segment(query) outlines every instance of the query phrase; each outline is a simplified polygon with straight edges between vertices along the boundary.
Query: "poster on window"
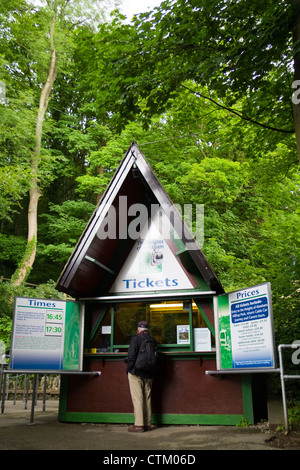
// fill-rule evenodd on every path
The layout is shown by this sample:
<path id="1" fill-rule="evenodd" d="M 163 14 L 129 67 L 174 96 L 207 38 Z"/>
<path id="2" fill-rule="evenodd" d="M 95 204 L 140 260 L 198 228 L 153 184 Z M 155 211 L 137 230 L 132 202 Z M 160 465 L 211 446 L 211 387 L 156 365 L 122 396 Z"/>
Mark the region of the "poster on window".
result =
<path id="1" fill-rule="evenodd" d="M 217 359 L 217 366 L 218 370 L 229 369 L 248 369 L 275 368 L 275 357 L 274 333 L 270 283 L 266 283 L 215 297 L 214 305 L 216 333 Z"/>
<path id="2" fill-rule="evenodd" d="M 204 352 L 209 352 L 212 350 L 211 343 L 211 333 L 209 329 L 207 328 L 194 328 L 194 349 L 195 351 Z"/>
<path id="3" fill-rule="evenodd" d="M 82 370 L 82 366 L 83 312 L 80 304 L 76 302 L 31 298 L 15 297 L 10 363 L 10 369 L 47 370 Z"/>
<path id="4" fill-rule="evenodd" d="M 177 344 L 189 344 L 190 342 L 190 332 L 189 325 L 177 325 Z"/>

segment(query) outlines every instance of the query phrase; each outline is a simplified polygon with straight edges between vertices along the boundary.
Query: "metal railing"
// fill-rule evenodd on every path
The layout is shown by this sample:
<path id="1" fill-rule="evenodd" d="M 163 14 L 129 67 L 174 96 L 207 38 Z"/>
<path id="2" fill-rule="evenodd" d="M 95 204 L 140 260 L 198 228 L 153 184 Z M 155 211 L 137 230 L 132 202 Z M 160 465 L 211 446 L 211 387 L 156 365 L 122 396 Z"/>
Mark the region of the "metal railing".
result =
<path id="1" fill-rule="evenodd" d="M 269 373 L 279 373 L 280 375 L 281 386 L 283 407 L 284 419 L 284 425 L 287 434 L 289 431 L 289 424 L 286 397 L 285 380 L 295 380 L 300 379 L 300 375 L 288 375 L 284 373 L 284 365 L 283 360 L 282 351 L 287 348 L 296 349 L 300 349 L 300 343 L 296 341 L 292 344 L 281 344 L 278 346 L 279 364 L 279 368 L 269 369 L 263 368 L 259 369 L 249 368 L 248 370 L 244 369 L 238 369 L 216 370 L 208 370 L 204 372 L 208 375 L 219 375 L 219 376 L 227 374 L 246 374 Z"/>
<path id="2" fill-rule="evenodd" d="M 6 355 L 2 355 L 1 359 L 0 380 L 0 393 L 1 413 L 4 413 L 6 400 L 9 400 L 12 396 L 13 404 L 15 405 L 20 397 L 24 405 L 24 409 L 28 409 L 28 402 L 31 396 L 34 398 L 36 404 L 39 396 L 41 396 L 42 402 L 42 408 L 44 412 L 46 409 L 46 405 L 47 397 L 54 394 L 54 390 L 51 388 L 47 388 L 50 383 L 49 376 L 41 374 L 37 375 L 36 387 L 34 387 L 34 380 L 31 373 L 15 372 L 8 369 L 8 365 L 4 362 L 10 357 Z M 42 387 L 39 390 L 39 380 Z"/>
<path id="3" fill-rule="evenodd" d="M 47 384 L 47 376 L 52 375 L 60 376 L 61 375 L 89 375 L 100 376 L 102 372 L 98 371 L 58 370 L 21 370 L 8 369 L 8 365 L 4 362 L 10 357 L 4 354 L 3 354 L 1 358 L 0 381 L 0 389 L 1 413 L 4 413 L 5 407 L 5 401 L 8 396 L 8 389 L 7 385 L 9 380 L 13 377 L 16 380 L 14 400 L 16 399 L 16 392 L 17 381 L 20 376 L 24 376 L 26 384 L 26 390 L 23 389 L 23 397 L 26 410 L 27 408 L 27 404 L 30 394 L 32 399 L 31 410 L 30 423 L 33 423 L 34 419 L 34 410 L 37 399 L 39 375 L 44 378 L 43 395 L 43 412 L 46 408 Z M 33 376 L 33 383 L 31 391 L 29 389 L 29 380 L 30 376 Z"/>
<path id="4" fill-rule="evenodd" d="M 290 432 L 289 431 L 289 427 L 288 412 L 287 407 L 286 396 L 285 381 L 288 380 L 295 380 L 300 379 L 300 374 L 298 375 L 287 375 L 284 373 L 284 369 L 283 356 L 282 354 L 283 350 L 288 348 L 295 349 L 299 349 L 299 343 L 294 343 L 292 344 L 282 344 L 278 346 L 280 372 L 280 376 L 282 395 L 284 418 L 284 420 L 286 433 Z"/>

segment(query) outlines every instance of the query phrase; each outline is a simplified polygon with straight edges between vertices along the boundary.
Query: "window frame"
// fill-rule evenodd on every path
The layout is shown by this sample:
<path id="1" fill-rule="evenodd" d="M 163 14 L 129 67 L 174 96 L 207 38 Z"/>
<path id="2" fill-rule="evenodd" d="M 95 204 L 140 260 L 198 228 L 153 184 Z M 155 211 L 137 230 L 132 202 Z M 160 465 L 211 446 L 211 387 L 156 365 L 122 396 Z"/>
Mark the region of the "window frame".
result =
<path id="1" fill-rule="evenodd" d="M 96 334 L 99 330 L 106 315 L 110 311 L 110 325 L 111 329 L 110 338 L 110 350 L 105 354 L 110 354 L 118 352 L 125 352 L 129 349 L 129 344 L 114 344 L 115 315 L 116 305 L 127 303 L 123 298 L 119 303 L 103 303 L 101 306 L 101 312 L 97 320 L 90 333 L 88 343 L 89 348 Z M 186 344 L 181 344 L 175 343 L 169 344 L 161 343 L 158 348 L 166 352 L 194 352 L 194 339 L 193 316 L 193 298 L 184 299 L 180 298 L 179 300 L 177 297 L 176 302 L 188 303 L 188 314 L 190 334 L 190 342 Z M 210 323 L 203 309 L 195 302 L 200 314 L 210 331 L 212 336 L 214 336 L 214 328 Z M 149 303 L 158 303 L 172 300 L 169 298 L 160 298 L 159 300 L 151 299 L 143 299 L 143 301 Z M 134 301 L 130 300 L 137 303 L 141 301 L 137 297 Z M 214 352 L 213 347 L 211 352 Z"/>

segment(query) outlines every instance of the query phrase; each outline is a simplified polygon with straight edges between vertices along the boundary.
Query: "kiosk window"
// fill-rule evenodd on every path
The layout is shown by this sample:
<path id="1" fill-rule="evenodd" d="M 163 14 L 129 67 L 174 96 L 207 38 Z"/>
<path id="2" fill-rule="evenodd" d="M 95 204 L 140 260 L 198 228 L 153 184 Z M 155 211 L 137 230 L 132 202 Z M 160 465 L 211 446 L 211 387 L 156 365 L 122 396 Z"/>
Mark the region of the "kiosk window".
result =
<path id="1" fill-rule="evenodd" d="M 132 302 L 116 304 L 112 307 L 106 307 L 105 312 L 102 308 L 102 315 L 98 310 L 98 326 L 97 331 L 94 335 L 90 347 L 97 349 L 97 352 L 111 352 L 128 348 L 132 337 L 137 331 L 137 325 L 139 321 L 146 320 L 149 325 L 149 332 L 158 342 L 161 346 L 170 347 L 187 348 L 189 349 L 193 347 L 193 339 L 192 332 L 194 328 L 202 328 L 207 326 L 196 304 L 190 301 L 184 302 L 165 301 L 157 303 Z"/>
<path id="2" fill-rule="evenodd" d="M 113 327 L 114 331 L 114 345 L 129 345 L 131 338 L 137 331 L 137 326 L 138 322 L 147 318 L 147 305 L 142 303 L 125 303 L 116 305 L 114 311 L 114 323 Z"/>
<path id="3" fill-rule="evenodd" d="M 152 329 L 152 333 L 161 344 L 170 345 L 170 344 L 177 345 L 189 345 L 191 338 L 191 328 L 202 327 L 206 326 L 204 321 L 198 309 L 194 303 L 192 305 L 192 319 L 190 316 L 190 303 L 178 302 L 166 302 L 162 303 L 149 305 L 150 320 L 149 321 Z"/>
<path id="4" fill-rule="evenodd" d="M 114 316 L 114 346 L 129 345 L 131 338 L 136 333 L 138 321 L 145 319 L 149 324 L 149 332 L 153 335 L 160 345 L 190 345 L 190 328 L 206 327 L 205 323 L 198 309 L 194 303 L 192 305 L 192 315 L 190 312 L 190 304 L 181 302 L 165 302 L 163 303 L 130 303 L 118 304 L 115 309 Z"/>

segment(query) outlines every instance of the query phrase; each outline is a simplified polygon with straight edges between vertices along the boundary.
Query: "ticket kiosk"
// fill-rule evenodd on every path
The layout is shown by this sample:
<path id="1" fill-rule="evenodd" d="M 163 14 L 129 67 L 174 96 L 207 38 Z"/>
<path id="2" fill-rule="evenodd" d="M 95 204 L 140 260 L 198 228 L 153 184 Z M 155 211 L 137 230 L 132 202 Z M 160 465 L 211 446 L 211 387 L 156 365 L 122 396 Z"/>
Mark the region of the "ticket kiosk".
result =
<path id="1" fill-rule="evenodd" d="M 57 289 L 70 295 L 84 306 L 84 344 L 83 367 L 84 371 L 101 371 L 101 379 L 96 381 L 93 375 L 62 377 L 59 420 L 70 422 L 133 423 L 133 412 L 127 377 L 125 360 L 131 337 L 135 334 L 138 321 L 145 320 L 149 323 L 151 333 L 159 342 L 160 360 L 157 375 L 154 380 L 152 397 L 153 423 L 162 424 L 237 424 L 243 419 L 253 423 L 257 409 L 264 410 L 266 403 L 256 399 L 256 383 L 251 374 L 237 374 L 220 376 L 207 375 L 206 371 L 216 369 L 216 359 L 214 317 L 214 297 L 225 292 L 200 248 L 195 236 L 183 221 L 183 214 L 174 206 L 137 145 L 133 142 L 124 157 L 58 280 Z M 261 386 L 259 396 L 264 396 Z"/>

